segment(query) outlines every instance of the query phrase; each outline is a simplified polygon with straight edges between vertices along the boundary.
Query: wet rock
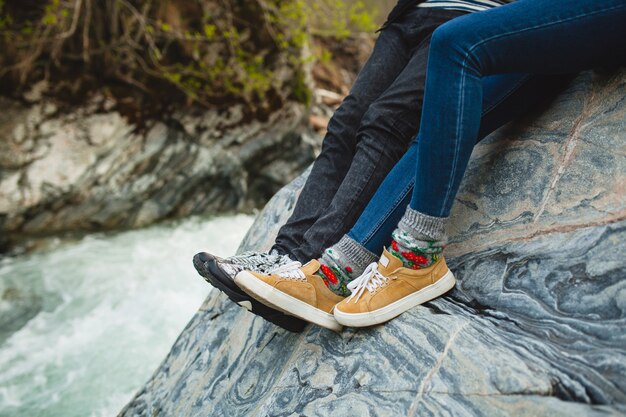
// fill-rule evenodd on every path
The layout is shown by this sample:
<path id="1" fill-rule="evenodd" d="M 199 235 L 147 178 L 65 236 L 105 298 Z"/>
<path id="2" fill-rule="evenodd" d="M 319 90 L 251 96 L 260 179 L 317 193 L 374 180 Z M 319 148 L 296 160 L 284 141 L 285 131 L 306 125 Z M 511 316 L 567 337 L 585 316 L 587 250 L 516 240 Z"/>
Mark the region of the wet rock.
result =
<path id="1" fill-rule="evenodd" d="M 155 374 L 124 409 L 119 416 L 349 416 L 593 416 L 626 414 L 626 217 L 626 105 L 626 70 L 611 74 L 582 74 L 548 111 L 502 129 L 476 148 L 454 209 L 448 258 L 459 284 L 445 296 L 410 311 L 384 325 L 359 330 L 346 329 L 340 335 L 311 325 L 301 335 L 289 334 L 231 303 L 214 290 L 182 333 Z M 240 249 L 268 249 L 280 225 L 289 216 L 304 180 L 304 175 L 278 193 L 259 216 Z"/>

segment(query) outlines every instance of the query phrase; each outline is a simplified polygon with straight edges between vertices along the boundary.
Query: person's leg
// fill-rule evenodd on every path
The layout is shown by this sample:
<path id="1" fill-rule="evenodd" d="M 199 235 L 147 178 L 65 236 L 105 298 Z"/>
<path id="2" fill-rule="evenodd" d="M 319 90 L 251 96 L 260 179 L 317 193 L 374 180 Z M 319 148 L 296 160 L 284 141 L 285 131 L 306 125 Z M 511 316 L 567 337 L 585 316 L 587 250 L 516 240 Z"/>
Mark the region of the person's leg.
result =
<path id="1" fill-rule="evenodd" d="M 409 51 L 404 44 L 402 25 L 392 25 L 381 33 L 369 58 L 361 70 L 349 93 L 330 119 L 320 154 L 316 159 L 292 214 L 288 220 L 280 229 L 272 249 L 291 256 L 292 250 L 300 246 L 304 234 L 326 209 L 349 168 L 356 148 L 356 133 L 362 118 L 370 104 L 388 87 L 402 70 L 410 58 Z"/>
<path id="2" fill-rule="evenodd" d="M 370 58 L 359 75 L 350 93 L 331 119 L 321 152 L 315 163 L 297 202 L 293 213 L 285 225 L 280 229 L 272 249 L 301 261 L 318 256 L 326 242 L 336 240 L 353 224 L 380 182 L 406 149 L 408 141 L 416 133 L 422 97 L 427 56 L 423 47 L 425 41 L 439 25 L 464 13 L 442 10 L 425 12 L 416 8 L 401 19 L 388 26 L 382 33 Z M 399 120 L 395 115 L 398 111 L 408 116 Z M 413 62 L 419 49 L 419 63 Z M 348 218 L 343 217 L 345 212 L 352 212 Z M 407 113 L 412 113 L 411 121 Z"/>
<path id="3" fill-rule="evenodd" d="M 483 96 L 482 113 L 477 143 L 501 126 L 535 108 L 542 102 L 550 99 L 563 90 L 572 78 L 572 75 L 539 75 L 506 74 L 484 77 L 483 82 Z M 415 177 L 407 174 L 413 171 L 416 163 L 418 141 L 415 139 L 407 152 L 385 179 L 353 228 L 345 236 L 371 252 L 379 254 L 382 248 L 391 245 L 391 234 L 400 220 L 408 205 L 412 194 Z"/>
<path id="4" fill-rule="evenodd" d="M 598 2 L 590 0 L 563 0 L 555 2 L 544 0 L 520 0 L 517 2 L 481 13 L 464 16 L 439 28 L 433 36 L 424 108 L 422 115 L 423 125 L 418 138 L 415 184 L 409 207 L 392 235 L 400 250 L 389 250 L 395 255 L 401 257 L 405 265 L 415 264 L 401 254 L 417 253 L 426 258 L 425 267 L 433 263 L 442 251 L 445 243 L 445 224 L 471 154 L 479 129 L 483 90 L 481 80 L 485 75 L 522 71 L 541 73 L 571 72 L 618 62 L 626 47 L 626 1 L 618 0 Z"/>
<path id="5" fill-rule="evenodd" d="M 626 61 L 626 0 L 608 0 L 600 2 L 594 0 L 520 0 L 514 3 L 483 12 L 462 17 L 438 29 L 432 39 L 421 129 L 418 138 L 414 189 L 409 206 L 392 234 L 392 247 L 384 250 L 377 267 L 370 268 L 347 287 L 354 293 L 334 308 L 335 319 L 344 325 L 365 326 L 388 320 L 415 306 L 437 297 L 452 288 L 455 281 L 441 254 L 445 240 L 445 223 L 467 165 L 479 128 L 483 90 L 481 80 L 486 75 L 511 72 L 556 73 L 577 71 Z M 384 285 L 381 298 L 375 296 Z"/>
<path id="6" fill-rule="evenodd" d="M 626 1 L 564 0 L 553 2 L 542 0 L 520 0 L 515 3 L 460 18 L 438 29 L 432 38 L 421 127 L 416 150 L 415 183 L 409 206 L 393 232 L 391 246 L 383 251 L 378 264 L 368 267 L 364 273 L 348 285 L 351 296 L 334 307 L 334 318 L 341 324 L 360 327 L 385 322 L 411 308 L 443 294 L 454 286 L 456 280 L 441 256 L 445 242 L 445 224 L 479 131 L 483 93 L 482 78 L 487 75 L 518 72 L 543 73 L 573 72 L 626 61 Z"/>
<path id="7" fill-rule="evenodd" d="M 346 286 L 353 272 L 365 270 L 377 257 L 373 252 L 379 252 L 383 246 L 389 243 L 391 232 L 404 212 L 409 200 L 414 178 L 409 174 L 415 169 L 415 143 L 386 178 L 349 234 L 327 250 L 319 261 L 313 261 L 302 267 L 297 262 L 292 269 L 287 265 L 271 275 L 244 273 L 236 278 L 238 284 L 269 304 L 281 303 L 282 308 L 292 308 L 295 315 L 325 327 L 337 329 L 336 321 L 327 311 L 345 295 L 349 295 Z M 487 77 L 484 82 L 483 116 L 481 122 L 481 138 L 497 128 L 560 90 L 569 77 L 511 75 Z M 293 298 L 304 297 L 309 302 L 293 304 Z M 275 289 L 264 293 L 265 284 Z M 320 278 L 332 291 L 324 290 Z M 290 295 L 283 300 L 281 293 Z M 310 295 L 314 289 L 315 296 Z"/>
<path id="8" fill-rule="evenodd" d="M 626 61 L 626 0 L 562 0 L 555 2 L 540 0 L 520 0 L 515 3 L 460 18 L 438 29 L 432 38 L 421 131 L 418 137 L 414 188 L 409 206 L 393 232 L 391 247 L 384 249 L 378 264 L 368 267 L 363 274 L 348 285 L 351 296 L 333 307 L 335 319 L 342 324 L 360 327 L 381 323 L 445 293 L 455 285 L 455 278 L 441 255 L 445 241 L 445 222 L 457 192 L 479 130 L 483 89 L 481 81 L 485 75 L 517 72 L 548 73 L 572 72 Z"/>
<path id="9" fill-rule="evenodd" d="M 304 235 L 300 246 L 291 252 L 302 262 L 319 257 L 323 249 L 337 242 L 356 221 L 384 178 L 406 151 L 412 138 L 418 130 L 428 49 L 426 44 L 422 44 L 402 73 L 393 84 L 366 112 L 359 133 L 359 138 L 356 150 L 351 166 L 332 200 L 323 213 Z"/>
<path id="10" fill-rule="evenodd" d="M 329 125 L 328 133 L 324 141 L 322 152 L 315 163 L 291 217 L 279 232 L 275 245 L 270 253 L 250 252 L 223 259 L 204 253 L 197 254 L 194 258 L 194 265 L 200 274 L 211 284 L 225 293 L 235 302 L 289 330 L 301 330 L 304 323 L 293 316 L 287 316 L 260 303 L 240 290 L 232 279 L 244 269 L 260 273 L 268 273 L 289 263 L 294 259 L 302 259 L 302 254 L 296 256 L 291 251 L 298 248 L 302 241 L 303 235 L 320 216 L 336 193 L 337 188 L 343 180 L 348 169 L 354 170 L 353 157 L 356 151 L 357 131 L 366 110 L 392 82 L 403 69 L 422 40 L 431 34 L 438 25 L 446 20 L 462 15 L 462 13 L 442 11 L 434 12 L 416 8 L 406 13 L 383 31 L 370 58 L 361 72 L 350 94 L 335 114 Z M 388 101 L 390 106 L 412 108 L 404 103 L 421 99 L 424 81 L 422 75 L 422 80 L 416 80 L 421 95 L 413 97 L 411 93 L 415 86 L 411 84 L 402 97 L 395 97 L 395 102 Z M 418 128 L 408 129 L 404 127 L 407 142 Z M 419 117 L 419 111 L 413 111 L 414 118 Z M 425 56 L 421 72 L 425 72 Z M 401 129 L 391 125 L 390 129 Z M 324 233 L 335 233 L 334 229 Z"/>
<path id="11" fill-rule="evenodd" d="M 354 226 L 339 242 L 325 250 L 320 262 L 332 271 L 335 280 L 345 285 L 358 275 L 351 271 L 363 271 L 369 263 L 375 261 L 383 248 L 391 244 L 391 235 L 405 212 L 410 200 L 414 182 L 414 176 L 410 175 L 416 165 L 417 141 L 414 141 L 407 152 L 386 177 Z M 507 74 L 486 77 L 483 81 L 484 90 L 479 140 L 485 137 L 499 127 L 534 108 L 541 102 L 554 96 L 565 87 L 571 76 Z M 328 282 L 330 288 L 340 287 L 336 282 Z"/>
<path id="12" fill-rule="evenodd" d="M 479 128 L 483 91 L 481 81 L 483 76 L 499 73 L 514 72 L 555 73 L 572 72 L 626 61 L 626 2 L 622 0 L 597 1 L 593 0 L 520 0 L 514 3 L 484 12 L 462 17 L 439 28 L 433 36 L 430 57 L 424 109 L 422 115 L 423 124 L 419 136 L 414 189 L 410 204 L 413 214 L 418 213 L 438 218 L 440 223 L 448 216 L 467 165 Z M 416 223 L 406 218 L 408 225 Z M 414 214 L 415 220 L 419 223 L 419 216 Z"/>
<path id="13" fill-rule="evenodd" d="M 348 171 L 330 203 L 321 215 L 304 235 L 300 247 L 291 251 L 300 262 L 320 256 L 323 249 L 336 242 L 347 232 L 357 219 L 386 175 L 405 152 L 411 139 L 418 130 L 421 107 L 430 33 L 443 23 L 464 13 L 445 10 L 430 10 L 416 26 L 411 20 L 410 15 L 398 23 L 414 25 L 406 30 L 406 43 L 413 43 L 411 59 L 394 81 L 369 107 L 362 120 L 357 135 L 356 151 Z M 417 7 L 414 14 L 419 14 Z"/>

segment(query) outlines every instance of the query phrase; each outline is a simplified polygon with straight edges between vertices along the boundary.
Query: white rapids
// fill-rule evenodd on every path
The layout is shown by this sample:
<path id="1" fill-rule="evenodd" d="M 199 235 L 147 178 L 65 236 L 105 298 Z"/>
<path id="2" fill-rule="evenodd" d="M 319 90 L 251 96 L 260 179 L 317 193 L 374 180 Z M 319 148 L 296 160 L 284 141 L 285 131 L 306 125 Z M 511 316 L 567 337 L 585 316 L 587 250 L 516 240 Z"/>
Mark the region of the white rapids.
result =
<path id="1" fill-rule="evenodd" d="M 0 416 L 93 417 L 115 416 L 157 367 L 211 288 L 195 271 L 192 264 L 192 255 L 201 250 L 224 256 L 233 254 L 245 233 L 253 222 L 253 216 L 237 215 L 206 219 L 194 218 L 172 224 L 113 234 L 94 234 L 72 242 L 61 242 L 52 250 L 0 260 Z"/>

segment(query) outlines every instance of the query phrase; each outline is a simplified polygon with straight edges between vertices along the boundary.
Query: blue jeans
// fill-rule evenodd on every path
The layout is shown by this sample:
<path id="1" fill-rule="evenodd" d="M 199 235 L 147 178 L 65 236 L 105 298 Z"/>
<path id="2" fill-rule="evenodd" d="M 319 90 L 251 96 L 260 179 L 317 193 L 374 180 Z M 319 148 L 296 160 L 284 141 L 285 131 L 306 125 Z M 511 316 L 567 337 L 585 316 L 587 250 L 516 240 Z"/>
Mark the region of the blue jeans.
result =
<path id="1" fill-rule="evenodd" d="M 320 155 L 315 162 L 290 218 L 279 230 L 273 249 L 304 263 L 320 256 L 323 250 L 336 242 L 353 226 L 387 174 L 400 159 L 419 130 L 430 36 L 437 27 L 465 13 L 446 10 L 410 8 L 405 7 L 401 13 L 396 13 L 381 34 L 369 59 L 360 72 L 349 94 L 330 120 Z"/>
<path id="2" fill-rule="evenodd" d="M 348 236 L 372 252 L 378 254 L 383 247 L 390 244 L 391 236 L 411 199 L 415 178 L 411 173 L 416 165 L 419 142 L 415 139 L 407 152 L 386 177 L 356 223 L 348 233 Z M 544 75 L 506 74 L 486 77 L 483 81 L 484 94 L 478 141 L 501 126 L 524 113 L 546 99 L 553 96 L 561 90 L 572 77 L 568 75 Z"/>
<path id="3" fill-rule="evenodd" d="M 420 213 L 437 217 L 448 217 L 479 133 L 483 96 L 482 78 L 489 75 L 520 72 L 542 74 L 570 73 L 601 66 L 618 65 L 626 63 L 626 0 L 521 0 L 484 12 L 465 15 L 438 28 L 432 36 L 420 131 L 417 143 L 414 188 L 409 206 Z"/>

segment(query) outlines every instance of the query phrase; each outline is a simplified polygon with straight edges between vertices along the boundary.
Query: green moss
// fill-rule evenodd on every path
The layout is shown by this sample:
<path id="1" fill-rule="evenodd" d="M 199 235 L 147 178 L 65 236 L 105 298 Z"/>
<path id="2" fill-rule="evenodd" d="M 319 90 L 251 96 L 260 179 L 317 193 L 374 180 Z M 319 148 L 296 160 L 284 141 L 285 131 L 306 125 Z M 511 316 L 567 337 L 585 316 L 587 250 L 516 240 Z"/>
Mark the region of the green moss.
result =
<path id="1" fill-rule="evenodd" d="M 207 40 L 211 40 L 214 38 L 216 30 L 216 26 L 211 24 L 204 24 L 203 28 L 204 32 L 204 38 Z"/>
<path id="2" fill-rule="evenodd" d="M 378 27 L 376 20 L 379 14 L 378 8 L 367 7 L 361 0 L 308 0 L 305 4 L 310 20 L 311 31 L 316 35 L 332 37 L 340 39 L 345 38 L 357 32 L 372 32 Z"/>

